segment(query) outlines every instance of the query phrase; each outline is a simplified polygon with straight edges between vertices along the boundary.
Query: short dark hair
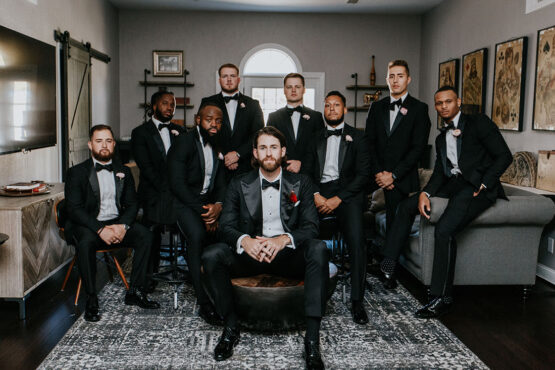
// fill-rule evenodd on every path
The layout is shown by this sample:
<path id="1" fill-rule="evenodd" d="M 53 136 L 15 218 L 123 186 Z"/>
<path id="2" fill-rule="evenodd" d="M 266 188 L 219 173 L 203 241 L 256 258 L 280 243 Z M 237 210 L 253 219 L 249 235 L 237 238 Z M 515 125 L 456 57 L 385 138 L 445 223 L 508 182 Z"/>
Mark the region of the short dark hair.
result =
<path id="1" fill-rule="evenodd" d="M 287 79 L 292 78 L 297 78 L 301 79 L 303 87 L 305 86 L 305 77 L 298 73 L 290 73 L 285 76 L 283 81 L 284 85 L 285 86 Z"/>
<path id="2" fill-rule="evenodd" d="M 329 92 L 328 92 L 325 98 L 327 99 L 330 96 L 336 96 L 340 97 L 344 105 L 346 105 L 346 99 L 344 95 L 338 91 L 337 90 L 333 90 Z"/>
<path id="3" fill-rule="evenodd" d="M 408 64 L 405 60 L 400 60 L 394 60 L 389 62 L 388 65 L 388 70 L 392 67 L 397 66 L 401 66 L 405 68 L 406 70 L 407 76 L 410 76 L 410 72 Z"/>
<path id="4" fill-rule="evenodd" d="M 256 132 L 253 141 L 253 149 L 256 149 L 257 147 L 259 137 L 263 135 L 268 135 L 274 137 L 278 139 L 281 147 L 286 147 L 286 139 L 282 132 L 276 128 L 272 126 L 266 126 Z M 256 158 L 253 156 L 251 159 L 251 164 L 253 168 L 258 168 L 259 164 Z M 282 167 L 287 166 L 287 156 L 285 155 L 282 159 Z"/>
<path id="5" fill-rule="evenodd" d="M 197 112 L 197 115 L 200 115 L 202 111 L 205 107 L 212 106 L 218 108 L 221 112 L 221 110 L 220 106 L 216 103 L 212 101 L 204 101 L 206 102 L 202 102 Z"/>
<path id="6" fill-rule="evenodd" d="M 174 96 L 174 93 L 170 91 L 166 90 L 160 90 L 152 94 L 150 102 L 150 106 L 148 112 L 147 112 L 150 117 L 154 114 L 154 105 L 155 105 L 161 100 L 164 95 L 169 95 Z"/>
<path id="7" fill-rule="evenodd" d="M 437 93 L 447 91 L 453 91 L 458 98 L 458 93 L 454 87 L 453 86 L 445 85 L 436 90 L 435 94 L 434 92 L 434 98 Z"/>
<path id="8" fill-rule="evenodd" d="M 238 75 L 239 75 L 239 68 L 234 64 L 230 63 L 226 63 L 222 65 L 221 65 L 218 70 L 218 74 L 221 78 L 221 70 L 224 68 L 232 68 L 236 70 Z"/>
<path id="9" fill-rule="evenodd" d="M 98 131 L 106 130 L 110 131 L 112 138 L 115 138 L 114 134 L 111 127 L 107 125 L 101 124 L 97 124 L 99 125 L 92 126 L 89 132 L 89 140 L 92 140 L 92 138 L 95 132 Z"/>

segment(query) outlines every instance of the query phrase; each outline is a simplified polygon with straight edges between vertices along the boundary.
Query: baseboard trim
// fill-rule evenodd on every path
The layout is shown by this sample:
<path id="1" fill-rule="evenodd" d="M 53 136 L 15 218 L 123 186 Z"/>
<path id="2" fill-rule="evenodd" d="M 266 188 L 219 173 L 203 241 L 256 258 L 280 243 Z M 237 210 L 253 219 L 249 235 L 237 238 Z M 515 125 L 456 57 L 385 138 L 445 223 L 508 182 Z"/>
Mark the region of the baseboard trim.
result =
<path id="1" fill-rule="evenodd" d="M 555 269 L 552 268 L 547 266 L 540 263 L 538 263 L 537 268 L 537 276 L 538 276 L 554 285 L 555 283 Z"/>

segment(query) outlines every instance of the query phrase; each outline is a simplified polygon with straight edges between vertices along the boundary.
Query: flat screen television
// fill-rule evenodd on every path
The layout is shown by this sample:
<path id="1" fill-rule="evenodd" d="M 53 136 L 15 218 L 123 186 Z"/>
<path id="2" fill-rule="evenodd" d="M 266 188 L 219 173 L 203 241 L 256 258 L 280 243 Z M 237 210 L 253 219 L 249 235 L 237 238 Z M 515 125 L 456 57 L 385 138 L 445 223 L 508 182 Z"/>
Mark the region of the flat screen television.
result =
<path id="1" fill-rule="evenodd" d="M 0 26 L 0 154 L 51 146 L 56 145 L 56 74 L 55 47 L 4 27 Z"/>

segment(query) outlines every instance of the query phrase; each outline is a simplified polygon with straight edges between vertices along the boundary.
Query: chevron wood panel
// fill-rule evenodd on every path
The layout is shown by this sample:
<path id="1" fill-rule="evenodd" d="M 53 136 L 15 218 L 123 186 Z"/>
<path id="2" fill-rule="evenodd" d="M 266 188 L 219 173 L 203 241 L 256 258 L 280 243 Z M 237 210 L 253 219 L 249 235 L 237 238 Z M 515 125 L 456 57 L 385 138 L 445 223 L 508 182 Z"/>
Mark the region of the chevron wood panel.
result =
<path id="1" fill-rule="evenodd" d="M 9 238 L 4 244 L 0 246 L 0 297 L 8 297 L 13 298 L 22 296 L 23 288 L 23 277 L 21 261 L 22 252 L 20 247 L 21 241 L 21 214 L 20 210 L 8 210 L 2 209 L 0 212 L 0 232 L 9 236 Z"/>

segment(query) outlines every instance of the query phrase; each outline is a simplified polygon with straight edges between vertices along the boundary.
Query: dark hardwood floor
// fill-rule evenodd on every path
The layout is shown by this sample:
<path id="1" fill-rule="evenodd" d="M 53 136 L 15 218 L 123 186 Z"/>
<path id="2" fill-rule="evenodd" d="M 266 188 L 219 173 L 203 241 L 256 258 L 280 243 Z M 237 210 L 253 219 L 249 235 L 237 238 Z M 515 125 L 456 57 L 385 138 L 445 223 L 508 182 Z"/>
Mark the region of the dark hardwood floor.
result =
<path id="1" fill-rule="evenodd" d="M 442 323 L 448 328 L 487 365 L 494 369 L 546 369 L 553 368 L 555 361 L 555 287 L 539 278 L 527 302 L 522 302 L 522 287 L 512 286 L 456 287 L 455 294 L 455 304 L 452 312 L 441 319 Z M 24 321 L 18 320 L 18 303 L 0 301 L 0 369 L 33 369 L 38 366 L 76 320 L 83 311 L 85 299 L 81 297 L 78 308 L 73 303 L 78 274 L 74 271 L 65 292 L 59 292 L 65 272 L 65 267 L 32 293 L 27 302 L 28 319 Z M 425 301 L 426 289 L 408 273 L 402 272 L 399 277 L 402 284 L 421 302 Z M 106 269 L 99 264 L 97 282 L 99 289 L 108 281 Z"/>

